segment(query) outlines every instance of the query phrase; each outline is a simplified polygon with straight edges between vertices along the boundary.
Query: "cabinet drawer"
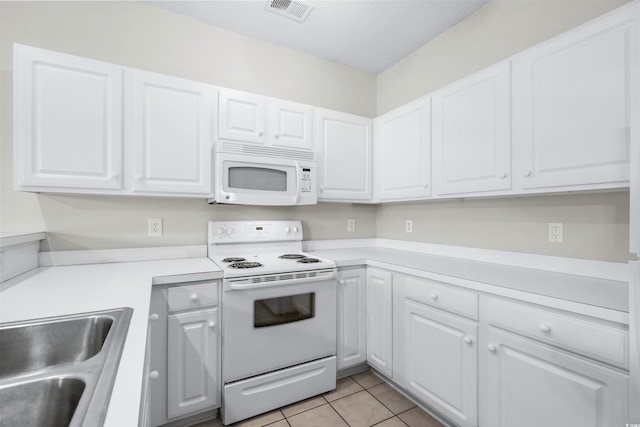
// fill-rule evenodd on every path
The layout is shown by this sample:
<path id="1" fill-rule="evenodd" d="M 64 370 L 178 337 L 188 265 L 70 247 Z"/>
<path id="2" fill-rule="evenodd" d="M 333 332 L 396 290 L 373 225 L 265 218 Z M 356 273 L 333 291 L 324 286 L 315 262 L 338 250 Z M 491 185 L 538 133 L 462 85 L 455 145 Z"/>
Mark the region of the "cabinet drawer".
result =
<path id="1" fill-rule="evenodd" d="M 217 285 L 209 283 L 204 284 L 176 286 L 168 289 L 168 306 L 170 312 L 186 309 L 203 307 L 206 306 L 217 305 Z"/>
<path id="2" fill-rule="evenodd" d="M 487 298 L 487 319 L 490 324 L 528 336 L 581 354 L 614 365 L 624 368 L 628 368 L 628 331 L 584 318 L 519 303 L 492 298 Z"/>
<path id="3" fill-rule="evenodd" d="M 445 284 L 428 279 L 410 276 L 406 276 L 405 283 L 405 287 L 406 297 L 413 300 L 477 320 L 478 318 L 478 295 L 474 293 L 461 290 L 452 287 Z"/>

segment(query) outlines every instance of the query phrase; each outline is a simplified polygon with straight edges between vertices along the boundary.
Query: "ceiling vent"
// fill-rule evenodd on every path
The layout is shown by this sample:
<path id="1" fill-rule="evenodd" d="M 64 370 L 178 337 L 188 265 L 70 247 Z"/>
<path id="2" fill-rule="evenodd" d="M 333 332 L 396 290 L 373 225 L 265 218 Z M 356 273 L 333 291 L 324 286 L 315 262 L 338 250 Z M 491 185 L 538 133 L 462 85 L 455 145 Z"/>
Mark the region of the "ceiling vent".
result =
<path id="1" fill-rule="evenodd" d="M 301 23 L 304 22 L 313 8 L 314 7 L 309 4 L 299 0 L 268 0 L 265 5 L 265 10 L 281 15 Z"/>

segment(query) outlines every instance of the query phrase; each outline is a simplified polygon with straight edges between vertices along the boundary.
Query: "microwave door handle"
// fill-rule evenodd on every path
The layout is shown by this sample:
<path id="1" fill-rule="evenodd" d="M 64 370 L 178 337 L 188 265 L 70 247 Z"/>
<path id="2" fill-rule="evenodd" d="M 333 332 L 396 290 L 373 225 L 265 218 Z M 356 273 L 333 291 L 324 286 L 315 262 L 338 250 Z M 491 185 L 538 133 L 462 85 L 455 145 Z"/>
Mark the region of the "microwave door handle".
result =
<path id="1" fill-rule="evenodd" d="M 294 160 L 294 164 L 296 169 L 296 192 L 294 202 L 294 204 L 298 204 L 300 199 L 301 187 L 300 166 L 299 162 Z"/>

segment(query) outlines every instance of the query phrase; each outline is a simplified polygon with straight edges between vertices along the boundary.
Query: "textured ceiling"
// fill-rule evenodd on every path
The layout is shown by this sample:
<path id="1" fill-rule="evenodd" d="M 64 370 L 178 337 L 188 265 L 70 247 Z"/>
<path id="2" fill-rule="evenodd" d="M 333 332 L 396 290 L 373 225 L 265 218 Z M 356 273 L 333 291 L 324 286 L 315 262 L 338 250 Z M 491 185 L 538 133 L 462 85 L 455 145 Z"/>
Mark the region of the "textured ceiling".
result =
<path id="1" fill-rule="evenodd" d="M 187 15 L 209 24 L 306 53 L 373 74 L 378 74 L 474 12 L 490 0 L 354 0 L 306 1 L 314 7 L 305 22 L 301 23 L 272 13 L 265 10 L 265 1 L 260 0 L 250 1 L 237 0 L 233 1 L 164 1 L 142 0 L 146 3 L 177 13 Z"/>

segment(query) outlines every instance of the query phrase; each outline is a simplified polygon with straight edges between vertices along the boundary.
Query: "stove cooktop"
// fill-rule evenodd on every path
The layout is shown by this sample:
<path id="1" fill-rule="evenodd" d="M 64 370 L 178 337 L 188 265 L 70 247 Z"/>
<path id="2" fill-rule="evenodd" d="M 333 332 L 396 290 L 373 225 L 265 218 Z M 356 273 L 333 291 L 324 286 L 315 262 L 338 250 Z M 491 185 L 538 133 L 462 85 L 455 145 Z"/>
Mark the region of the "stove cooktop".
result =
<path id="1" fill-rule="evenodd" d="M 266 253 L 244 254 L 236 256 L 212 257 L 212 259 L 223 271 L 225 277 L 237 277 L 251 275 L 275 274 L 329 268 L 335 268 L 335 263 L 329 260 L 320 258 L 304 253 L 285 253 L 278 252 L 274 253 Z"/>

